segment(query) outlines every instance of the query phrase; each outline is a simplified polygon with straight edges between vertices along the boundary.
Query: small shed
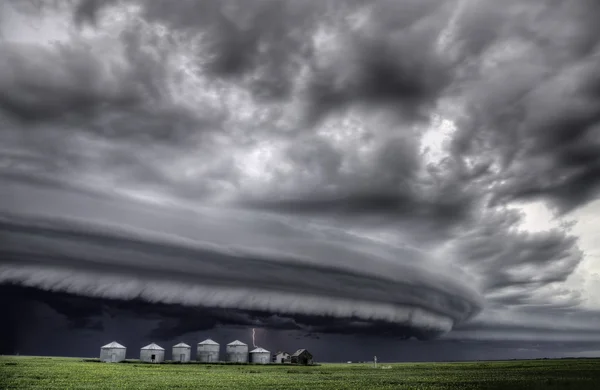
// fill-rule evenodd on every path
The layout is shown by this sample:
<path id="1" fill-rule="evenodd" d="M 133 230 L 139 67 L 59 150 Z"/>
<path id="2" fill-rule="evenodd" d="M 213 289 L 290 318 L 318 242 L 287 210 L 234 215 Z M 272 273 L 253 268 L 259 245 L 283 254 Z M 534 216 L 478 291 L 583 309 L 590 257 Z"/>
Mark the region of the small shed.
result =
<path id="1" fill-rule="evenodd" d="M 141 347 L 140 356 L 140 360 L 144 362 L 148 362 L 155 363 L 164 362 L 164 358 L 165 350 L 161 347 L 154 343 L 152 343 L 142 348 Z"/>
<path id="2" fill-rule="evenodd" d="M 211 339 L 207 339 L 197 344 L 197 360 L 201 362 L 218 362 L 220 355 L 220 345 L 216 342 Z"/>
<path id="3" fill-rule="evenodd" d="M 182 342 L 178 344 L 177 344 L 172 347 L 172 361 L 185 362 L 189 362 L 191 358 L 191 346 L 188 345 Z"/>
<path id="4" fill-rule="evenodd" d="M 270 360 L 271 354 L 269 351 L 259 347 L 251 351 L 250 352 L 250 360 L 252 363 L 259 364 L 266 364 L 270 363 Z"/>
<path id="5" fill-rule="evenodd" d="M 290 356 L 291 363 L 296 364 L 308 365 L 313 363 L 313 358 L 312 354 L 305 349 L 300 349 Z"/>
<path id="6" fill-rule="evenodd" d="M 126 356 L 126 347 L 120 344 L 115 341 L 101 347 L 100 356 L 100 360 L 103 362 L 110 362 L 114 363 L 124 361 Z"/>
<path id="7" fill-rule="evenodd" d="M 290 354 L 286 352 L 282 351 L 278 351 L 277 353 L 273 355 L 273 362 L 276 363 L 282 364 L 286 363 L 290 363 Z"/>

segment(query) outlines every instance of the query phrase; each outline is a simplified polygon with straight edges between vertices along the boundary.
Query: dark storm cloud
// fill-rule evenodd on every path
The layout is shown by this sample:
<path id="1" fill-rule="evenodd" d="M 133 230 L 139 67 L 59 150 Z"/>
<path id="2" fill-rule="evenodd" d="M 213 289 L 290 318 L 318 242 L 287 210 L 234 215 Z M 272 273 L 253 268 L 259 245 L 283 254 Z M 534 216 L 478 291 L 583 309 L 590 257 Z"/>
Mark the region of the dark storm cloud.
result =
<path id="1" fill-rule="evenodd" d="M 202 73 L 222 77 L 239 77 L 236 82 L 250 91 L 256 91 L 259 85 L 271 85 L 265 94 L 288 99 L 292 89 L 290 85 L 302 64 L 309 68 L 307 103 L 327 115 L 338 106 L 350 103 L 386 105 L 389 101 L 394 109 L 428 113 L 449 86 L 461 92 L 468 110 L 455 138 L 455 159 L 490 157 L 497 157 L 503 168 L 493 176 L 506 182 L 495 189 L 495 199 L 548 198 L 568 210 L 593 197 L 597 191 L 596 131 L 599 114 L 595 71 L 597 65 L 595 16 L 600 15 L 598 5 L 588 1 L 553 6 L 553 2 L 542 2 L 537 5 L 511 2 L 508 7 L 499 8 L 488 2 L 462 7 L 449 44 L 457 57 L 450 63 L 435 47 L 439 35 L 453 9 L 438 2 L 379 2 L 371 6 L 355 2 L 304 3 L 263 1 L 250 5 L 241 1 L 219 2 L 209 0 L 177 2 L 150 1 L 144 3 L 143 15 L 147 21 L 161 21 L 192 38 L 201 32 L 209 45 L 198 51 L 198 61 L 204 63 Z M 71 88 L 55 80 L 53 85 L 43 81 L 43 74 L 32 79 L 25 65 L 16 70 L 15 88 L 5 88 L 4 109 L 22 118 L 63 114 L 67 107 L 81 105 L 84 113 L 95 102 L 122 104 L 128 95 L 116 92 L 107 96 L 73 79 Z M 127 59 L 134 72 L 125 72 L 116 83 L 125 91 L 146 91 L 141 95 L 161 100 L 166 96 L 163 61 L 166 48 L 162 43 L 153 46 L 159 57 L 153 57 L 139 47 L 147 44 L 141 37 L 143 28 L 137 25 L 123 35 Z M 107 123 L 106 130 L 121 135 L 143 128 L 145 134 L 182 140 L 201 127 L 218 127 L 223 118 L 194 118 L 175 127 L 171 124 L 189 115 L 177 110 L 174 116 L 160 107 L 125 114 L 123 123 Z M 342 40 L 331 44 L 332 52 L 322 66 L 318 65 L 319 53 L 311 38 L 315 28 L 323 25 L 327 20 Z M 93 20 L 101 8 L 114 2 L 83 1 L 75 12 L 76 19 Z M 71 73 L 85 77 L 85 81 L 98 79 L 93 67 L 80 65 Z M 356 28 L 342 16 L 358 14 L 366 15 L 367 27 Z M 18 96 L 37 93 L 41 100 L 28 104 Z M 492 61 L 506 61 L 508 66 L 487 69 Z M 82 64 L 79 56 L 62 54 L 62 62 L 72 57 Z M 570 30 L 552 28 L 558 24 L 573 26 Z M 53 99 L 44 98 L 44 91 L 52 92 Z M 520 51 L 515 54 L 506 53 L 512 47 Z M 528 60 L 528 66 L 511 65 Z M 303 117 L 311 117 L 310 108 Z"/>
<path id="2" fill-rule="evenodd" d="M 426 2 L 397 4 L 389 2 L 374 3 L 373 8 L 368 10 L 378 22 L 365 36 L 351 34 L 347 38 L 351 45 L 340 59 L 351 64 L 346 70 L 339 62 L 335 68 L 317 69 L 317 75 L 311 87 L 312 106 L 317 118 L 331 111 L 352 103 L 389 105 L 393 109 L 404 114 L 411 119 L 424 119 L 435 103 L 441 92 L 451 82 L 451 69 L 436 51 L 434 38 L 440 31 L 440 13 L 436 13 L 437 8 L 441 8 L 441 2 Z M 339 71 L 348 71 L 347 80 L 340 80 Z M 403 17 L 391 17 L 396 7 Z M 388 39 L 380 39 L 387 34 Z M 335 85 L 330 80 L 339 81 Z"/>
<path id="3" fill-rule="evenodd" d="M 565 212 L 597 197 L 598 113 L 598 6 L 593 2 L 507 2 L 381 1 L 369 4 L 358 1 L 156 1 L 139 2 L 141 11 L 120 24 L 107 25 L 114 7 L 135 2 L 83 1 L 75 8 L 63 7 L 83 31 L 91 26 L 98 35 L 50 48 L 3 41 L 0 65 L 0 119 L 2 123 L 0 162 L 1 184 L 28 183 L 32 189 L 3 195 L 30 216 L 62 217 L 155 230 L 191 239 L 218 242 L 218 248 L 244 244 L 264 251 L 286 259 L 290 252 L 322 263 L 319 268 L 288 268 L 311 276 L 308 282 L 287 274 L 284 284 L 332 294 L 330 287 L 345 298 L 358 299 L 349 280 L 325 287 L 309 284 L 324 275 L 346 277 L 339 269 L 329 275 L 325 266 L 352 266 L 355 273 L 369 270 L 380 256 L 407 267 L 419 262 L 383 245 L 368 245 L 347 236 L 339 242 L 330 236 L 316 237 L 301 226 L 313 218 L 348 231 L 383 227 L 387 237 L 429 249 L 478 277 L 489 304 L 510 307 L 544 306 L 544 310 L 577 307 L 582 301 L 581 293 L 560 286 L 584 259 L 575 239 L 565 231 L 526 233 L 516 230 L 522 218 L 510 210 L 494 207 L 516 199 L 551 199 Z M 71 291 L 91 295 L 105 294 L 103 288 L 85 288 L 84 283 L 111 272 L 160 279 L 158 257 L 179 258 L 178 268 L 160 271 L 178 280 L 199 270 L 186 257 L 211 260 L 215 253 L 153 243 L 147 236 L 137 241 L 126 235 L 101 239 L 96 230 L 78 235 L 81 225 L 62 231 L 60 240 L 49 240 L 53 226 L 23 228 L 17 241 L 14 225 L 6 224 L 16 254 L 27 254 L 20 269 L 16 261 L 4 268 L 12 280 L 50 286 L 70 272 Z M 77 194 L 112 192 L 212 206 L 211 202 L 224 199 L 254 212 L 266 209 L 284 220 L 292 213 L 294 228 L 273 222 L 254 225 L 244 218 L 238 227 L 222 202 L 203 227 L 188 220 L 200 217 L 147 217 L 153 206 L 107 203 L 93 208 Z M 447 114 L 458 125 L 439 161 L 427 162 L 420 140 L 432 114 Z M 417 278 L 399 286 L 407 299 L 422 297 L 427 307 L 453 311 L 455 290 L 429 301 L 429 282 Z M 46 242 L 53 258 L 34 251 L 26 253 L 15 244 L 25 237 L 32 242 Z M 185 330 L 214 323 L 171 319 L 163 327 Z M 313 324 L 313 330 L 345 332 L 338 322 L 329 318 L 324 325 Z M 175 303 L 185 294 L 168 286 L 168 294 L 149 298 Z M 84 238 L 103 248 L 83 253 L 74 237 Z M 245 253 L 239 262 L 226 258 L 240 268 L 256 258 Z M 372 289 L 364 294 L 386 301 L 387 284 L 377 295 Z M 278 279 L 287 269 L 269 263 Z M 331 241 L 345 250 L 327 248 L 322 241 Z M 250 272 L 239 278 L 259 285 Z M 84 270 L 76 259 L 80 256 L 90 261 Z M 353 280 L 366 289 L 373 280 Z M 283 291 L 288 287 L 272 284 L 270 288 Z M 304 311 L 319 311 L 318 302 Z M 106 275 L 107 286 L 118 282 Z M 271 304 L 264 296 L 260 308 Z M 126 298 L 137 297 L 132 287 Z M 139 258 L 123 255 L 134 250 Z"/>
<path id="4" fill-rule="evenodd" d="M 136 53 L 140 43 L 123 38 L 127 43 L 128 65 L 119 69 L 119 65 L 102 60 L 87 47 L 61 47 L 57 49 L 41 48 L 30 45 L 0 43 L 3 54 L 0 66 L 0 109 L 11 119 L 18 120 L 17 124 L 6 122 L 7 130 L 24 122 L 29 134 L 20 134 L 21 138 L 39 138 L 52 125 L 65 135 L 58 135 L 51 143 L 64 146 L 67 136 L 84 131 L 100 138 L 142 144 L 153 142 L 181 144 L 190 138 L 191 133 L 209 128 L 218 119 L 207 116 L 198 119 L 190 110 L 145 99 L 149 96 L 159 99 L 163 88 L 160 73 L 152 75 L 153 69 L 147 69 L 153 62 L 141 53 Z"/>
<path id="5" fill-rule="evenodd" d="M 520 305 L 540 303 L 530 294 L 538 288 L 557 282 L 564 282 L 581 262 L 584 253 L 577 247 L 577 237 L 568 235 L 562 230 L 555 229 L 542 232 L 530 232 L 515 230 L 515 223 L 519 221 L 519 214 L 515 211 L 504 211 L 503 213 L 491 214 L 476 222 L 476 227 L 452 244 L 462 262 L 484 270 L 482 288 L 489 293 L 503 293 L 491 300 L 510 305 Z M 575 305 L 581 302 L 578 294 L 571 294 L 570 304 Z"/>
<path id="6" fill-rule="evenodd" d="M 466 320 L 480 309 L 479 296 L 447 276 L 441 277 L 426 269 L 428 260 L 420 253 L 410 250 L 393 250 L 366 240 L 360 241 L 339 231 L 305 230 L 270 217 L 239 211 L 206 211 L 196 215 L 195 222 L 181 220 L 182 211 L 166 208 L 145 209 L 123 204 L 71 194 L 70 200 L 47 191 L 45 199 L 53 204 L 53 212 L 46 208 L 46 217 L 24 217 L 22 207 L 28 204 L 14 185 L 0 197 L 6 206 L 19 214 L 3 214 L 0 228 L 2 232 L 2 257 L 1 280 L 45 289 L 118 299 L 140 298 L 151 301 L 177 304 L 318 315 L 390 322 L 432 333 L 448 331 L 454 323 Z M 110 213 L 99 219 L 90 214 L 102 215 L 102 208 Z M 132 228 L 143 220 L 144 229 Z M 118 218 L 118 207 L 127 211 Z M 361 266 L 369 259 L 369 271 Z M 107 217 L 111 221 L 109 225 L 100 221 Z M 35 208 L 26 212 L 36 214 Z M 36 189 L 29 187 L 29 195 Z"/>
<path id="7" fill-rule="evenodd" d="M 322 119 L 346 105 L 380 105 L 402 113 L 402 123 L 376 124 L 371 137 L 379 140 L 373 159 L 344 174 L 340 150 L 321 137 L 306 136 L 303 141 L 294 138 L 288 147 L 289 163 L 301 170 L 308 164 L 320 173 L 320 181 L 334 188 L 334 197 L 320 194 L 306 204 L 327 206 L 331 202 L 339 204 L 338 210 L 394 211 L 402 212 L 420 203 L 422 192 L 415 188 L 415 173 L 420 167 L 417 142 L 407 134 L 383 135 L 397 126 L 409 126 L 410 120 L 425 114 L 451 79 L 451 71 L 435 50 L 435 40 L 445 15 L 440 1 L 394 3 L 383 2 L 367 6 L 358 2 L 305 3 L 264 1 L 249 6 L 247 2 L 188 1 L 178 2 L 144 1 L 143 16 L 147 22 L 164 22 L 186 39 L 202 35 L 203 43 L 196 55 L 200 72 L 211 77 L 231 79 L 254 95 L 255 104 L 263 100 L 255 94 L 282 95 L 273 89 L 288 90 L 303 66 L 308 69 L 308 80 L 300 82 L 294 93 L 304 102 L 303 118 L 312 118 L 315 108 Z M 223 107 L 215 111 L 203 110 L 195 113 L 169 105 L 167 56 L 182 38 L 158 38 L 146 24 L 136 22 L 125 28 L 121 37 L 125 56 L 118 64 L 98 57 L 99 53 L 76 46 L 62 48 L 58 53 L 47 48 L 29 55 L 32 48 L 11 47 L 14 58 L 29 61 L 27 67 L 16 66 L 18 61 L 7 62 L 7 73 L 18 76 L 6 79 L 4 110 L 13 117 L 28 121 L 45 120 L 44 125 L 30 128 L 31 135 L 18 135 L 28 149 L 46 128 L 48 119 L 61 120 L 56 125 L 64 134 L 46 140 L 40 147 L 61 150 L 84 150 L 94 146 L 68 135 L 90 133 L 90 142 L 121 141 L 120 151 L 106 146 L 97 153 L 81 153 L 75 162 L 66 161 L 62 169 L 85 166 L 105 167 L 117 182 L 135 182 L 193 198 L 204 197 L 222 187 L 208 182 L 227 181 L 237 186 L 240 174 L 234 161 L 225 161 L 202 181 L 177 180 L 152 165 L 151 161 L 165 158 L 174 153 L 154 145 L 172 145 L 200 149 L 206 155 L 215 150 L 214 142 L 202 133 L 218 130 L 228 133 L 232 131 L 226 124 L 227 118 L 236 107 Z M 432 203 L 433 212 L 428 212 L 429 203 L 416 207 L 422 219 L 439 212 L 444 220 L 451 208 L 463 217 L 470 200 L 445 194 Z M 76 20 L 92 20 L 114 2 L 83 1 L 74 13 Z M 152 145 L 141 163 L 137 157 L 124 168 L 113 154 L 139 155 L 138 144 Z M 317 44 L 314 37 L 316 28 L 324 28 L 338 42 Z M 354 26 L 348 15 L 367 18 L 362 28 Z M 44 59 L 45 73 L 35 67 L 34 55 Z M 294 132 L 307 126 L 303 120 L 287 125 Z M 240 135 L 252 144 L 257 136 L 245 131 Z M 64 73 L 74 75 L 70 78 L 58 77 Z M 32 102 L 20 97 L 35 96 Z"/>
<path id="8" fill-rule="evenodd" d="M 70 328 L 80 330 L 102 331 L 106 315 L 111 318 L 119 317 L 150 321 L 157 324 L 145 337 L 159 341 L 176 339 L 196 332 L 226 327 L 255 328 L 304 332 L 306 337 L 316 337 L 320 334 L 348 334 L 375 335 L 407 339 L 411 337 L 426 339 L 436 336 L 435 332 L 408 326 L 381 321 L 361 321 L 357 318 L 338 318 L 330 316 L 298 314 L 275 314 L 265 311 L 213 308 L 200 306 L 192 307 L 175 304 L 163 304 L 159 302 L 150 302 L 140 299 L 118 300 L 69 294 L 60 292 L 51 293 L 35 288 L 23 287 L 16 285 L 0 286 L 3 296 L 13 297 L 12 301 L 18 305 L 34 302 L 43 303 L 65 318 Z M 16 318 L 9 322 L 14 323 Z M 13 309 L 10 313 L 15 314 Z"/>
<path id="9" fill-rule="evenodd" d="M 294 192 L 261 194 L 257 197 L 249 196 L 239 202 L 243 205 L 264 210 L 309 216 L 320 216 L 356 219 L 367 217 L 378 223 L 388 223 L 413 224 L 411 229 L 427 231 L 419 234 L 421 240 L 448 234 L 448 230 L 457 225 L 466 223 L 477 216 L 483 203 L 478 179 L 485 173 L 485 167 L 468 168 L 451 161 L 445 161 L 436 166 L 424 166 L 417 144 L 410 136 L 386 138 L 382 136 L 382 141 L 373 146 L 372 159 L 350 171 L 344 168 L 343 151 L 333 149 L 321 140 L 296 142 L 287 150 L 289 158 L 298 169 L 308 169 L 319 184 L 310 181 L 306 187 L 298 185 Z M 283 174 L 281 180 L 286 180 Z"/>
<path id="10" fill-rule="evenodd" d="M 174 313 L 170 316 L 161 314 L 163 318 L 155 329 L 151 330 L 150 337 L 163 340 L 174 339 L 184 334 L 221 327 L 232 327 L 283 330 L 302 332 L 304 337 L 319 339 L 326 334 L 375 336 L 392 338 L 398 340 L 406 340 L 412 338 L 423 340 L 433 339 L 439 336 L 437 332 L 426 329 L 383 321 L 363 321 L 358 318 L 339 318 L 331 316 L 302 315 L 284 314 L 277 315 L 267 312 L 254 311 L 206 309 L 201 311 L 191 312 L 187 309 Z"/>
<path id="11" fill-rule="evenodd" d="M 198 284 L 206 287 L 208 295 L 212 288 L 217 294 L 223 286 L 235 290 L 238 284 L 245 291 L 275 290 L 283 294 L 301 294 L 305 291 L 310 291 L 309 295 L 327 296 L 331 299 L 360 299 L 368 293 L 372 300 L 383 303 L 416 306 L 450 317 L 455 321 L 470 317 L 477 309 L 474 303 L 453 297 L 446 297 L 444 292 L 430 287 L 411 285 L 397 294 L 394 289 L 401 289 L 401 280 L 385 280 L 335 269 L 312 266 L 304 266 L 296 260 L 280 259 L 274 262 L 253 257 L 249 254 L 226 255 L 200 249 L 179 248 L 166 244 L 153 245 L 150 241 L 126 240 L 103 233 L 86 232 L 83 226 L 64 226 L 58 221 L 43 221 L 13 225 L 3 216 L 3 262 L 15 267 L 28 266 L 33 270 L 38 266 L 49 271 L 76 270 L 98 275 L 118 274 L 127 279 L 150 281 L 145 288 L 151 287 L 152 282 L 163 279 L 180 281 L 184 285 Z M 350 297 L 348 291 L 326 288 L 332 283 L 353 287 L 358 295 Z M 119 297 L 122 293 L 106 291 L 109 296 Z M 4 272 L 5 280 L 11 280 L 11 271 Z M 28 250 L 16 249 L 24 245 L 31 246 Z M 233 275 L 232 268 L 240 272 L 239 276 Z M 198 258 L 203 260 L 195 264 L 192 258 Z M 125 297 L 131 297 L 132 292 L 124 292 Z M 74 286 L 75 291 L 86 287 Z M 197 304 L 201 303 L 206 297 L 198 299 Z M 272 298 L 274 306 L 281 306 Z M 102 254 L 101 247 L 105 247 L 106 253 Z M 43 227 L 51 223 L 53 228 Z M 39 249 L 31 250 L 35 244 Z M 117 263 L 109 259 L 120 259 Z M 227 306 L 237 305 L 223 302 Z M 243 305 L 255 306 L 249 302 Z M 164 262 L 170 266 L 159 265 Z M 212 304 L 218 304 L 219 298 Z M 286 310 L 283 306 L 277 310 Z"/>
<path id="12" fill-rule="evenodd" d="M 468 11 L 465 18 L 475 24 L 481 16 L 474 10 L 480 10 L 491 27 L 483 34 L 474 36 L 472 42 L 466 41 L 463 47 L 465 53 L 488 53 L 499 66 L 479 61 L 481 76 L 469 82 L 473 87 L 472 94 L 467 94 L 467 111 L 455 140 L 454 149 L 460 157 L 472 157 L 482 153 L 492 153 L 500 163 L 498 179 L 506 181 L 496 189 L 496 200 L 533 199 L 546 199 L 552 201 L 563 211 L 569 211 L 596 197 L 598 192 L 598 127 L 600 116 L 599 80 L 597 69 L 600 64 L 598 50 L 599 38 L 596 20 L 600 15 L 600 8 L 596 2 L 580 1 L 571 3 L 542 2 L 521 15 L 499 10 L 485 4 Z M 571 26 L 567 29 L 556 28 L 560 26 Z M 508 18 L 506 12 L 514 17 Z"/>
<path id="13" fill-rule="evenodd" d="M 301 193 L 297 209 L 332 209 L 340 213 L 392 211 L 401 214 L 414 209 L 421 220 L 440 215 L 441 220 L 464 218 L 473 199 L 457 183 L 448 190 L 445 180 L 442 194 L 425 194 L 416 172 L 423 168 L 418 151 L 418 143 L 406 129 L 415 118 L 423 119 L 435 104 L 441 92 L 452 80 L 453 71 L 436 47 L 436 38 L 443 27 L 448 10 L 441 1 L 380 2 L 368 5 L 353 1 L 303 3 L 263 1 L 251 4 L 241 1 L 208 1 L 162 2 L 143 2 L 142 14 L 145 22 L 132 22 L 121 35 L 125 58 L 114 64 L 108 59 L 99 60 L 98 53 L 73 46 L 54 54 L 56 66 L 51 69 L 68 69 L 86 61 L 97 60 L 89 70 L 84 67 L 71 78 L 47 77 L 34 66 L 8 68 L 18 76 L 4 89 L 10 101 L 4 106 L 7 112 L 24 120 L 82 117 L 88 122 L 62 123 L 64 134 L 48 141 L 60 150 L 91 148 L 66 134 L 92 132 L 92 141 L 106 139 L 145 145 L 172 144 L 209 153 L 218 146 L 204 133 L 218 130 L 239 138 L 246 146 L 254 144 L 264 129 L 233 134 L 227 118 L 237 107 L 228 106 L 194 113 L 171 106 L 168 84 L 174 80 L 167 70 L 168 55 L 176 46 L 194 54 L 198 71 L 218 87 L 229 88 L 230 81 L 251 92 L 257 105 L 265 94 L 282 99 L 300 98 L 300 120 L 285 125 L 286 132 L 309 131 L 309 136 L 291 140 L 284 155 L 295 171 L 310 167 L 315 175 L 310 190 L 317 193 Z M 111 153 L 141 154 L 133 144 L 117 152 L 105 146 L 98 158 L 95 153 L 82 156 L 73 164 L 106 167 L 117 182 L 131 181 L 194 198 L 209 196 L 222 187 L 218 182 L 228 181 L 237 187 L 240 175 L 234 161 L 225 161 L 202 180 L 177 180 L 152 165 L 150 161 L 168 158 L 173 153 L 155 146 L 147 151 L 143 161 L 130 161 L 136 168 L 121 167 Z M 314 125 L 313 117 L 326 118 L 354 105 L 388 109 L 395 113 L 388 123 L 373 123 L 366 139 L 375 139 L 375 151 L 370 159 L 347 171 L 343 167 L 356 151 L 343 150 L 305 128 L 307 123 Z M 73 13 L 76 21 L 92 21 L 115 2 L 108 1 L 82 1 Z M 146 23 L 165 22 L 173 34 L 161 39 Z M 46 92 L 30 103 L 16 97 L 35 94 L 34 89 Z M 203 45 L 194 47 L 180 43 L 202 36 Z M 280 117 L 276 110 L 267 114 L 265 124 Z M 303 67 L 308 71 L 305 81 L 297 79 Z M 71 109 L 71 100 L 81 104 L 83 109 Z M 329 186 L 334 194 L 322 193 L 321 188 Z M 317 29 L 323 29 L 324 37 L 314 37 Z M 87 86 L 91 80 L 98 81 L 96 87 Z M 17 58 L 30 58 L 26 52 Z M 265 134 L 268 140 L 276 134 Z M 436 199 L 423 202 L 424 197 Z"/>
<path id="14" fill-rule="evenodd" d="M 286 210 L 297 213 L 331 213 L 350 214 L 355 213 L 359 214 L 366 213 L 385 213 L 396 212 L 401 215 L 421 214 L 425 217 L 432 215 L 437 216 L 441 219 L 445 219 L 454 220 L 459 219 L 464 211 L 461 204 L 438 204 L 422 203 L 411 197 L 399 195 L 370 194 L 362 196 L 357 195 L 351 198 L 336 198 L 319 200 L 267 202 L 255 205 L 258 207 L 262 206 L 268 209 L 275 209 Z"/>
<path id="15" fill-rule="evenodd" d="M 135 103 L 134 89 L 126 73 L 111 68 L 110 76 L 106 75 L 106 71 L 88 49 L 73 47 L 59 47 L 53 50 L 45 49 L 30 45 L 19 45 L 2 42 L 0 50 L 3 54 L 0 66 L 0 107 L 6 112 L 22 121 L 36 122 L 54 119 L 68 120 L 70 116 L 87 115 L 103 106 L 109 108 L 129 105 Z"/>
<path id="16" fill-rule="evenodd" d="M 257 99 L 286 98 L 292 91 L 291 83 L 303 62 L 308 64 L 312 74 L 309 81 L 308 96 L 313 114 L 318 117 L 331 110 L 349 103 L 371 101 L 375 103 L 389 101 L 396 109 L 416 112 L 426 103 L 431 103 L 450 78 L 444 76 L 444 69 L 433 51 L 431 38 L 438 28 L 435 11 L 443 4 L 438 1 L 404 2 L 401 6 L 389 2 L 381 2 L 366 6 L 356 1 L 323 2 L 257 1 L 252 4 L 242 1 L 225 1 L 207 0 L 182 2 L 154 1 L 146 3 L 144 15 L 147 19 L 164 21 L 173 29 L 196 32 L 200 28 L 207 36 L 209 59 L 205 69 L 215 76 L 241 78 L 252 75 L 249 88 Z M 327 23 L 331 22 L 343 37 L 344 44 L 336 49 L 340 59 L 349 62 L 322 63 L 311 39 L 315 30 Z M 366 32 L 357 33 L 343 16 L 360 10 L 372 13 L 377 24 L 373 23 Z M 388 33 L 391 38 L 384 40 L 378 39 Z"/>
<path id="17" fill-rule="evenodd" d="M 368 6 L 353 1 L 300 3 L 288 1 L 259 1 L 252 4 L 242 1 L 205 1 L 172 2 L 156 1 L 143 2 L 145 21 L 150 22 L 165 22 L 173 29 L 191 38 L 203 33 L 203 51 L 197 53 L 197 60 L 205 65 L 200 70 L 214 76 L 239 77 L 236 81 L 251 91 L 259 101 L 262 97 L 289 98 L 294 80 L 303 64 L 310 70 L 306 99 L 311 111 L 317 110 L 319 117 L 338 107 L 354 102 L 362 104 L 371 101 L 375 104 L 389 102 L 395 110 L 413 112 L 412 116 L 425 114 L 435 101 L 440 92 L 451 80 L 450 71 L 435 52 L 435 38 L 439 31 L 443 14 L 439 12 L 442 2 L 436 1 L 409 2 L 399 5 L 389 2 L 381 2 Z M 18 76 L 12 88 L 4 89 L 9 97 L 17 96 L 15 89 L 30 94 L 35 91 L 51 93 L 57 89 L 55 99 L 40 98 L 44 106 L 29 106 L 13 98 L 5 102 L 5 109 L 21 118 L 63 114 L 78 103 L 87 108 L 93 102 L 108 104 L 110 98 L 116 99 L 121 95 L 113 90 L 114 96 L 106 96 L 106 91 L 95 91 L 86 84 L 100 78 L 100 69 L 77 67 L 69 85 L 60 86 L 61 81 L 55 75 L 53 84 L 42 71 L 31 82 L 29 73 L 36 69 L 12 69 Z M 166 69 L 164 65 L 166 51 L 177 45 L 176 39 L 148 42 L 147 26 L 135 22 L 121 35 L 128 67 L 114 75 L 114 84 L 131 95 L 129 100 L 142 95 L 156 99 L 165 98 Z M 315 29 L 326 26 L 329 21 L 334 28 L 333 32 L 340 41 L 334 49 L 333 58 L 325 58 L 325 53 L 320 53 L 313 39 Z M 101 7 L 112 5 L 114 1 L 82 1 L 74 13 L 76 20 L 94 20 Z M 73 67 L 90 57 L 91 53 L 81 53 L 75 48 L 65 48 L 60 60 L 53 69 Z M 358 30 L 345 18 L 348 14 L 361 12 L 370 15 L 368 27 Z M 391 14 L 403 16 L 391 18 Z"/>
<path id="18" fill-rule="evenodd" d="M 73 16 L 75 22 L 79 25 L 87 23 L 92 24 L 90 25 L 95 26 L 97 21 L 97 14 L 100 9 L 104 6 L 110 5 L 116 3 L 117 0 L 81 0 L 76 3 L 76 7 Z"/>

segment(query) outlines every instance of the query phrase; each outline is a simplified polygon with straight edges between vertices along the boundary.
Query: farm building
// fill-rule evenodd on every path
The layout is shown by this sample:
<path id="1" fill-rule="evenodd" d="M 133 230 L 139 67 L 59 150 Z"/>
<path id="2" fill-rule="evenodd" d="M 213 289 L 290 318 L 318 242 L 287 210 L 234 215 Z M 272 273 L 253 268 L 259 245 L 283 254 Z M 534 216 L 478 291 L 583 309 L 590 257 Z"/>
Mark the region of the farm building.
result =
<path id="1" fill-rule="evenodd" d="M 226 361 L 229 362 L 248 363 L 248 345 L 238 340 L 236 340 L 226 345 Z"/>
<path id="2" fill-rule="evenodd" d="M 271 357 L 271 355 L 269 351 L 259 347 L 251 351 L 250 352 L 250 361 L 253 363 L 262 364 L 266 364 L 270 363 Z"/>
<path id="3" fill-rule="evenodd" d="M 152 343 L 142 348 L 141 347 L 140 356 L 140 360 L 144 362 L 150 362 L 154 363 L 163 362 L 164 358 L 165 350 L 161 347 L 154 343 Z"/>
<path id="4" fill-rule="evenodd" d="M 201 362 L 215 362 L 219 361 L 220 353 L 220 345 L 211 339 L 207 339 L 197 344 L 197 360 Z"/>
<path id="5" fill-rule="evenodd" d="M 120 362 L 125 360 L 126 354 L 126 347 L 120 344 L 115 341 L 101 347 L 100 356 L 100 360 L 104 362 Z"/>
<path id="6" fill-rule="evenodd" d="M 189 362 L 191 357 L 191 347 L 188 345 L 182 342 L 173 346 L 172 351 L 172 360 L 174 361 L 185 362 Z"/>
<path id="7" fill-rule="evenodd" d="M 273 355 L 273 362 L 282 364 L 285 363 L 290 363 L 290 354 L 286 352 L 280 351 Z"/>
<path id="8" fill-rule="evenodd" d="M 291 355 L 290 359 L 292 364 L 301 364 L 305 365 L 312 364 L 313 362 L 313 358 L 312 354 L 305 349 L 300 349 L 295 352 L 295 353 Z"/>

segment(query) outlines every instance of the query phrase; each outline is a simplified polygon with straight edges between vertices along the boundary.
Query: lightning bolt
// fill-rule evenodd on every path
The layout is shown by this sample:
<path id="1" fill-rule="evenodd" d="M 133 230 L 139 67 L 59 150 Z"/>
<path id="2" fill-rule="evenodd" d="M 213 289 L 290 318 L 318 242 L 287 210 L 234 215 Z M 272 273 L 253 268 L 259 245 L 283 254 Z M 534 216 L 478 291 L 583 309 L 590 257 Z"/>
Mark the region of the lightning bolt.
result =
<path id="1" fill-rule="evenodd" d="M 255 343 L 255 330 L 256 329 L 252 328 L 252 340 L 254 348 L 256 348 L 257 347 Z"/>

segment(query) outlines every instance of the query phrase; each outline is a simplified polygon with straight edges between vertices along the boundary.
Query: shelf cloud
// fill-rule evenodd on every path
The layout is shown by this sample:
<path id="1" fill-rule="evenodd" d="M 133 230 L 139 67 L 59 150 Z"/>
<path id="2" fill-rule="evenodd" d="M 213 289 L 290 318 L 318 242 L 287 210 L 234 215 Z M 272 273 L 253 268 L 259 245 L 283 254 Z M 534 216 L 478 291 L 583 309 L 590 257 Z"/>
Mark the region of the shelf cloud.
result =
<path id="1" fill-rule="evenodd" d="M 227 323 L 303 329 L 308 332 L 343 333 L 396 326 L 397 333 L 415 337 L 536 338 L 545 332 L 568 338 L 579 330 L 591 339 L 598 320 L 600 282 L 594 226 L 600 183 L 600 77 L 599 5 L 596 0 L 560 1 L 383 0 L 371 3 L 353 0 L 301 1 L 249 0 L 115 1 L 85 0 L 68 2 L 3 2 L 0 14 L 0 282 L 50 291 L 49 296 L 65 293 L 99 302 L 133 302 L 128 311 L 151 312 L 142 302 L 153 302 L 166 324 L 155 331 L 167 335 L 169 326 L 182 332 Z M 531 221 L 531 204 L 546 208 L 550 222 Z M 198 308 L 220 320 L 201 323 L 191 319 Z M 565 321 L 563 330 L 544 325 L 559 318 Z M 163 306 L 177 306 L 177 316 Z M 100 311 L 80 315 L 98 318 Z"/>
<path id="2" fill-rule="evenodd" d="M 135 208 L 120 204 L 128 213 L 119 225 L 102 223 L 90 216 L 65 218 L 57 210 L 75 204 L 59 198 L 45 217 L 3 213 L 0 217 L 0 227 L 3 233 L 0 281 L 49 290 L 112 299 L 140 299 L 160 303 L 262 311 L 275 313 L 313 315 L 388 322 L 431 336 L 448 332 L 454 324 L 469 319 L 481 309 L 482 301 L 477 291 L 462 286 L 458 277 L 439 274 L 439 267 L 423 253 L 411 249 L 395 250 L 367 240 L 358 240 L 339 231 L 306 227 L 300 228 L 289 222 L 247 211 L 200 209 L 186 217 L 180 210 Z M 76 194 L 88 213 L 98 213 L 111 202 L 101 202 Z M 147 228 L 142 230 L 131 224 L 143 219 Z M 18 192 L 9 192 L 4 204 L 10 203 L 8 196 L 18 199 Z"/>

